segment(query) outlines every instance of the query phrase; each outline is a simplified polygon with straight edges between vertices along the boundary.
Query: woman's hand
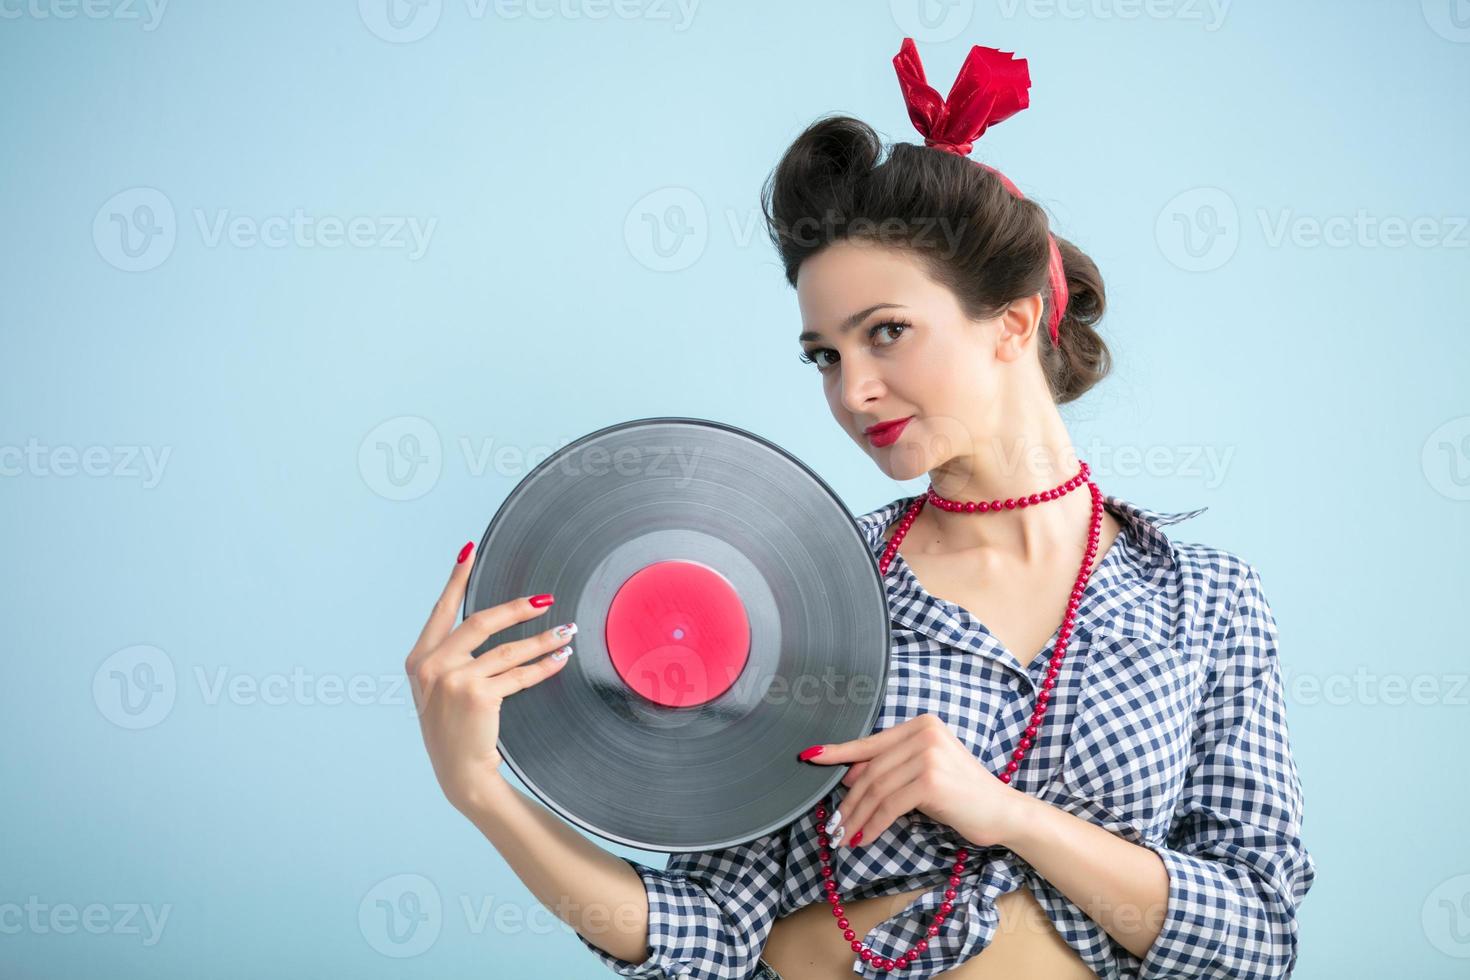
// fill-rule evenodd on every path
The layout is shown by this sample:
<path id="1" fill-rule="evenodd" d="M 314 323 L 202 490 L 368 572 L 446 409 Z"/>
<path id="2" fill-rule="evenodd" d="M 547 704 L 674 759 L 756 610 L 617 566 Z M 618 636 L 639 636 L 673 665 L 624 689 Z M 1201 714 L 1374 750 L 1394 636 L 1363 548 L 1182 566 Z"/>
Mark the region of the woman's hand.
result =
<path id="1" fill-rule="evenodd" d="M 527 596 L 475 612 L 454 628 L 463 599 L 471 564 L 468 558 L 472 545 L 466 545 L 420 636 L 404 663 L 413 691 L 424 741 L 443 792 L 455 808 L 467 813 L 505 782 L 498 770 L 502 760 L 497 748 L 502 700 L 557 673 L 568 660 L 546 657 L 529 664 L 534 658 L 563 647 L 576 628 L 573 623 L 564 636 L 551 629 L 529 638 L 499 644 L 477 657 L 471 655 L 491 635 L 545 613 L 553 599 L 542 596 L 545 606 L 533 605 Z"/>
<path id="2" fill-rule="evenodd" d="M 838 809 L 826 822 L 835 847 L 850 829 L 849 846 L 874 841 L 901 815 L 915 809 L 954 829 L 978 847 L 1005 843 L 1022 817 L 1022 809 L 1031 798 L 998 779 L 982 765 L 936 714 L 927 713 L 865 738 L 820 746 L 822 751 L 806 760 L 816 764 L 855 763 L 840 782 L 849 788 Z"/>

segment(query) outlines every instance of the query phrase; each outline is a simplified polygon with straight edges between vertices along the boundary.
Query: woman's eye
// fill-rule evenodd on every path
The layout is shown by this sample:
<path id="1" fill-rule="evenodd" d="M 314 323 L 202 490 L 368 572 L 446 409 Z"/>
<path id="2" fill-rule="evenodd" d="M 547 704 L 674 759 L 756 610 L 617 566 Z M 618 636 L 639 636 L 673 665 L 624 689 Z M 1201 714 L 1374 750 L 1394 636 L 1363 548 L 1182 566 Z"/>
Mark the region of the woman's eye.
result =
<path id="1" fill-rule="evenodd" d="M 899 331 L 899 336 L 904 331 L 908 329 L 908 324 L 897 321 L 889 321 L 875 326 L 870 333 L 870 337 L 880 331 L 895 329 Z"/>
<path id="2" fill-rule="evenodd" d="M 893 339 L 878 346 L 891 346 L 901 334 L 909 328 L 909 324 L 899 321 L 889 321 L 872 326 L 868 332 L 870 340 L 875 338 L 881 331 L 898 330 Z M 834 359 L 837 353 L 828 348 L 818 348 L 808 352 L 799 353 L 799 360 L 804 363 L 817 365 L 819 372 L 833 362 L 820 360 L 825 355 L 831 355 Z"/>

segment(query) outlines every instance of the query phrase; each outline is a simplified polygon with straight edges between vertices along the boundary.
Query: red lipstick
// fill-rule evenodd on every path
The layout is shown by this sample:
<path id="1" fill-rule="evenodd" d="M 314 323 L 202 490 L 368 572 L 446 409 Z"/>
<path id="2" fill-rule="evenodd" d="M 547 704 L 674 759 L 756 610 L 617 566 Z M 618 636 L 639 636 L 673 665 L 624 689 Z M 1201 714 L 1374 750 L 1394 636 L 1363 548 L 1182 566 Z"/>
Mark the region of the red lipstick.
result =
<path id="1" fill-rule="evenodd" d="M 884 447 L 897 441 L 904 429 L 913 417 L 908 417 L 903 419 L 877 424 L 864 430 L 873 446 Z"/>

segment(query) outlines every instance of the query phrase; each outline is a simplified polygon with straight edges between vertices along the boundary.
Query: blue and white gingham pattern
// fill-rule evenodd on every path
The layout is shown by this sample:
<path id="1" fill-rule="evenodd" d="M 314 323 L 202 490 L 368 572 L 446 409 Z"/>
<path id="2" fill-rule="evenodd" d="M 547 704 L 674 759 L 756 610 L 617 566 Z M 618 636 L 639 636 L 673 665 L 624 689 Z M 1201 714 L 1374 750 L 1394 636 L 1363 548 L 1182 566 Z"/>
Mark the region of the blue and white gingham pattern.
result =
<path id="1" fill-rule="evenodd" d="M 862 937 L 880 956 L 897 957 L 926 935 L 960 845 L 972 852 L 952 913 L 905 976 L 930 977 L 984 952 L 998 928 L 997 896 L 1029 887 L 1063 938 L 1102 980 L 1152 980 L 1165 977 L 1286 978 L 1297 961 L 1297 907 L 1316 876 L 1314 862 L 1300 839 L 1303 799 L 1286 727 L 1275 623 L 1255 567 L 1227 551 L 1171 541 L 1160 528 L 1204 512 L 1158 513 L 1103 495 L 1123 529 L 1092 574 L 1042 730 L 1011 784 L 1158 853 L 1168 870 L 1169 888 L 1162 932 L 1140 961 L 1023 861 L 1002 846 L 979 848 L 917 811 L 904 816 L 874 842 L 832 850 L 833 873 L 845 901 L 931 887 L 921 898 Z M 824 900 L 814 819 L 810 812 L 781 830 L 730 849 L 673 854 L 661 870 L 627 859 L 647 888 L 651 956 L 641 964 L 618 960 L 578 936 L 605 965 L 622 977 L 749 980 L 776 919 Z M 886 575 L 893 644 L 889 683 L 875 733 L 924 713 L 937 713 L 991 771 L 1000 772 L 1027 724 L 1056 639 L 1024 664 L 962 607 L 927 594 L 899 553 Z M 884 531 L 917 497 L 903 497 L 856 519 L 876 558 L 882 554 Z M 871 979 L 884 975 L 853 953 L 852 972 Z M 839 805 L 847 790 L 839 784 L 831 797 Z M 844 942 L 834 923 L 830 942 Z"/>

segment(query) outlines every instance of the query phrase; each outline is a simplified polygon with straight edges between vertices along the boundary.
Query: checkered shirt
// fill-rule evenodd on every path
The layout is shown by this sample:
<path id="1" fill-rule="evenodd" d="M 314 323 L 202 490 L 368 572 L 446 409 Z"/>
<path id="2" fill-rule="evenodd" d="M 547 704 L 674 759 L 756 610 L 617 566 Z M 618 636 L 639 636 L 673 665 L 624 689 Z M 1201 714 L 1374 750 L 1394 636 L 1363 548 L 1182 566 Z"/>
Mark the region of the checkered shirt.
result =
<path id="1" fill-rule="evenodd" d="M 1102 980 L 1202 977 L 1241 980 L 1289 977 L 1298 959 L 1297 909 L 1315 877 L 1315 864 L 1300 839 L 1303 799 L 1286 726 L 1275 622 L 1255 567 L 1225 550 L 1171 541 L 1160 528 L 1204 512 L 1160 513 L 1105 495 L 1104 503 L 1123 528 L 1090 577 L 1046 717 L 1011 785 L 1158 853 L 1170 878 L 1161 933 L 1140 961 L 1023 860 L 1003 846 L 979 847 L 915 810 L 897 820 L 876 840 L 830 852 L 834 876 L 844 902 L 929 887 L 914 903 L 860 938 L 880 956 L 896 958 L 923 938 L 942 900 L 958 847 L 971 851 L 951 914 L 904 976 L 932 977 L 983 952 L 998 931 L 997 897 L 1028 887 L 1063 939 Z M 775 920 L 825 900 L 814 817 L 810 811 L 778 831 L 727 849 L 671 854 L 663 870 L 624 857 L 646 885 L 650 955 L 641 964 L 620 960 L 577 938 L 620 977 L 746 980 L 753 974 Z M 893 558 L 885 582 L 891 617 L 892 651 L 886 695 L 874 733 L 926 713 L 937 714 L 991 772 L 1002 772 L 1028 721 L 1057 638 L 1024 664 L 964 608 L 926 592 L 900 553 Z M 884 530 L 918 498 L 910 495 L 856 518 L 876 559 L 884 551 Z M 888 976 L 853 954 L 852 972 L 866 978 Z M 828 798 L 839 806 L 847 790 L 839 784 Z M 834 920 L 829 942 L 844 942 Z"/>

